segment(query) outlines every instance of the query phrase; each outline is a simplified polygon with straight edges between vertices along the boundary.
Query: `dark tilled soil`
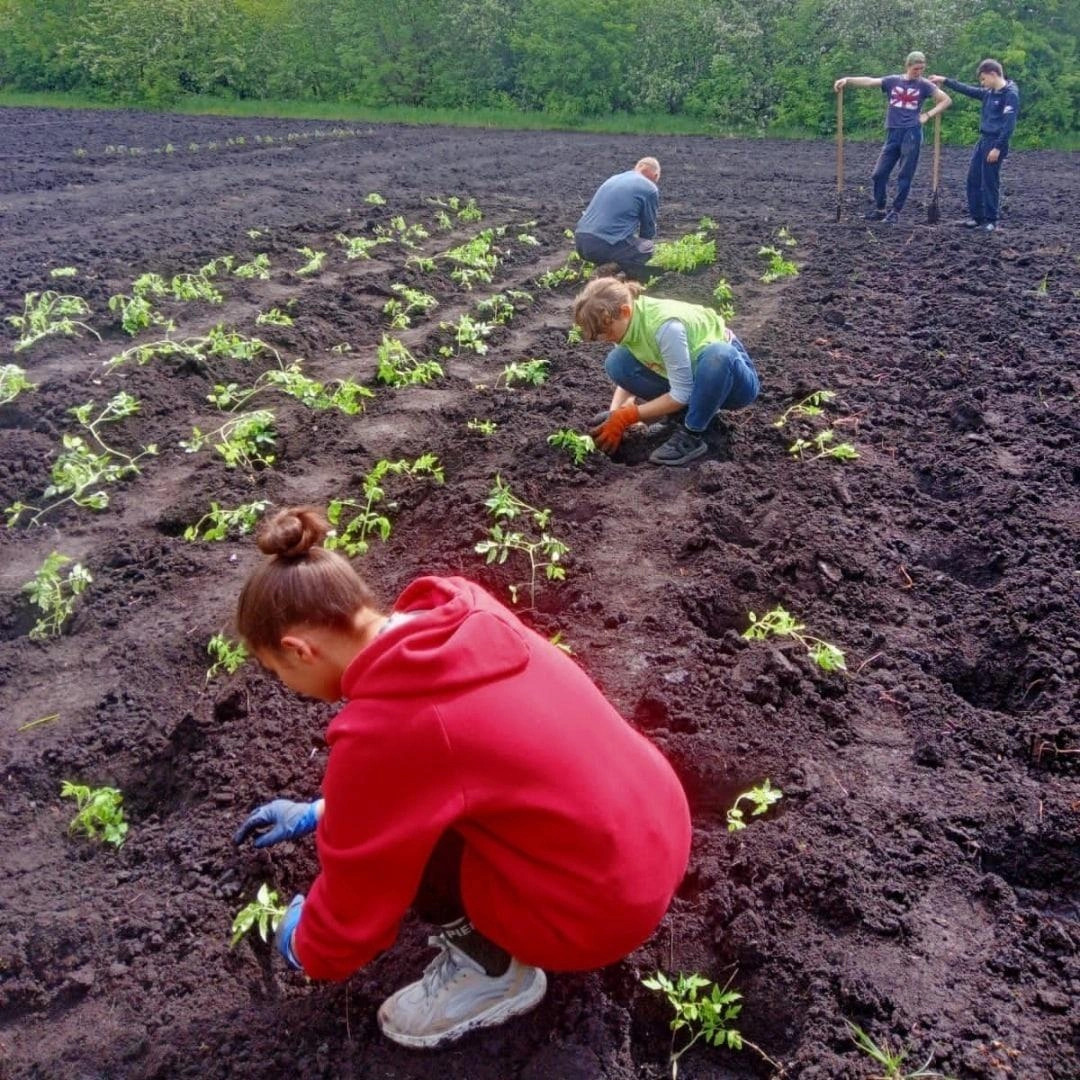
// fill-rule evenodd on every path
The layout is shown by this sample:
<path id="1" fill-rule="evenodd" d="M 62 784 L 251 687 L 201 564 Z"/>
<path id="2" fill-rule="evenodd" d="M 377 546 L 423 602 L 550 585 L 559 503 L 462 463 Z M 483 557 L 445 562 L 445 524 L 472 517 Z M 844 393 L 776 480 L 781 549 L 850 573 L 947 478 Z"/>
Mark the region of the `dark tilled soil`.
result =
<path id="1" fill-rule="evenodd" d="M 73 407 L 127 390 L 141 402 L 138 415 L 101 429 L 106 443 L 127 453 L 158 445 L 99 513 L 69 505 L 0 533 L 0 669 L 4 690 L 0 883 L 0 1075 L 37 1078 L 336 1077 L 609 1080 L 667 1076 L 667 1007 L 639 983 L 654 970 L 701 972 L 743 992 L 742 1033 L 799 1080 L 856 1080 L 882 1071 L 852 1045 L 845 1019 L 958 1079 L 1065 1080 L 1076 1076 L 1080 994 L 1076 156 L 1014 153 L 1003 230 L 972 236 L 950 223 L 961 215 L 962 151 L 945 151 L 942 223 L 926 225 L 929 160 L 899 229 L 866 228 L 865 185 L 875 146 L 849 146 L 843 221 L 837 224 L 832 148 L 828 145 L 378 127 L 0 109 L 0 314 L 22 311 L 24 294 L 57 287 L 86 298 L 100 336 L 49 337 L 13 356 L 15 328 L 0 329 L 5 362 L 18 362 L 38 388 L 1 407 L 0 499 L 40 504 Z M 392 532 L 359 562 L 386 601 L 418 573 L 466 573 L 503 598 L 529 577 L 521 555 L 489 568 L 473 550 L 490 523 L 483 503 L 498 473 L 524 500 L 551 511 L 550 531 L 569 546 L 565 580 L 518 590 L 523 619 L 562 636 L 627 717 L 663 748 L 685 781 L 696 823 L 690 872 L 657 935 L 623 963 L 599 972 L 557 976 L 537 1012 L 436 1055 L 406 1051 L 381 1039 L 373 1016 L 381 998 L 417 976 L 428 956 L 424 927 L 407 922 L 399 945 L 343 985 L 311 984 L 285 971 L 268 945 L 228 946 L 233 913 L 266 881 L 285 897 L 306 889 L 316 868 L 311 843 L 236 850 L 229 835 L 251 807 L 272 796 L 309 797 L 319 790 L 328 710 L 293 699 L 253 667 L 205 681 L 209 636 L 226 628 L 238 587 L 256 557 L 250 539 L 189 543 L 181 537 L 214 500 L 224 505 L 358 498 L 363 477 L 379 461 L 435 454 L 446 482 L 390 476 L 384 486 Z M 582 429 L 609 398 L 600 347 L 567 343 L 571 283 L 545 290 L 538 277 L 564 263 L 570 228 L 593 186 L 653 151 L 664 163 L 662 231 L 667 238 L 714 218 L 718 259 L 692 275 L 665 275 L 654 292 L 707 302 L 722 276 L 736 296 L 735 328 L 755 357 L 764 386 L 756 405 L 711 433 L 712 452 L 689 468 L 667 472 L 646 463 L 653 441 L 634 435 L 613 460 L 591 455 L 580 468 L 546 438 L 561 427 Z M 271 389 L 254 402 L 276 412 L 277 459 L 270 469 L 228 471 L 210 449 L 185 454 L 178 441 L 223 422 L 206 397 L 215 383 L 249 384 L 274 362 L 269 352 L 249 361 L 102 363 L 131 345 L 106 305 L 136 274 L 195 271 L 213 256 L 267 254 L 270 280 L 221 279 L 222 305 L 159 301 L 179 337 L 205 335 L 217 323 L 255 334 L 321 379 L 351 377 L 375 389 L 365 414 L 313 411 Z M 375 382 L 375 349 L 389 324 L 381 311 L 395 281 L 426 288 L 440 299 L 401 336 L 423 360 L 451 338 L 439 320 L 454 320 L 496 290 L 524 289 L 486 354 L 442 358 L 445 376 L 427 387 L 391 389 Z M 400 243 L 348 262 L 336 234 L 371 237 L 397 214 L 431 232 L 419 251 L 430 256 L 484 228 L 507 225 L 493 283 L 465 292 L 440 261 L 433 276 L 408 266 Z M 35 617 L 21 588 L 52 550 L 82 561 L 94 578 L 61 637 L 41 644 L 26 637 Z M 68 835 L 63 779 L 123 790 L 131 831 L 119 851 Z M 747 643 L 749 613 L 781 605 L 846 653 L 848 672 L 828 674 L 796 642 Z M 698 1045 L 680 1063 L 686 1079 L 772 1076 L 773 1070 L 748 1048 L 741 1053 Z M 724 814 L 740 791 L 767 777 L 785 796 L 768 814 L 729 834 Z M 855 445 L 859 459 L 797 461 L 788 445 L 828 429 Z M 790 231 L 798 278 L 762 283 L 760 248 Z M 432 197 L 475 197 L 483 222 L 438 229 Z M 547 384 L 506 388 L 497 376 L 510 361 L 550 362 Z M 822 416 L 774 425 L 787 408 L 819 388 L 836 393 Z M 323 269 L 301 278 L 302 246 L 328 252 Z M 254 325 L 271 307 L 292 310 L 293 328 Z M 52 281 L 49 271 L 74 266 L 78 276 Z M 490 437 L 466 428 L 493 419 Z"/>

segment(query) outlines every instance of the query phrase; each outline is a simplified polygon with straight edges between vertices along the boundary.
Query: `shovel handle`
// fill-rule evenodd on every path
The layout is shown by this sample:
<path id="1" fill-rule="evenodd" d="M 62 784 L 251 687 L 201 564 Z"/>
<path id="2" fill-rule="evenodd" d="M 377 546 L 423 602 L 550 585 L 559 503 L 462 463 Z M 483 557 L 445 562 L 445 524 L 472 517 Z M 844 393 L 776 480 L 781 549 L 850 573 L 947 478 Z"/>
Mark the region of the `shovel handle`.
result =
<path id="1" fill-rule="evenodd" d="M 836 116 L 837 174 L 837 193 L 838 197 L 842 194 L 843 186 L 844 164 L 843 151 L 844 147 L 843 138 L 843 107 L 844 91 L 842 87 L 837 94 Z"/>
<path id="2" fill-rule="evenodd" d="M 941 133 L 941 117 L 938 113 L 934 118 L 934 136 L 933 159 L 933 191 L 936 193 L 939 187 L 940 169 Z"/>

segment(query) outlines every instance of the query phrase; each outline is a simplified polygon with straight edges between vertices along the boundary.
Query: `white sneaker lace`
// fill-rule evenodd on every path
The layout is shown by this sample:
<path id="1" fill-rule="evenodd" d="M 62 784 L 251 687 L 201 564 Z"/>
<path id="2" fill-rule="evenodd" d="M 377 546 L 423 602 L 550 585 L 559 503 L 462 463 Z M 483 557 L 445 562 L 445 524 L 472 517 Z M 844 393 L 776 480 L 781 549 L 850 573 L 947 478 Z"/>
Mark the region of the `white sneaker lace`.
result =
<path id="1" fill-rule="evenodd" d="M 430 998 L 435 996 L 451 983 L 460 971 L 467 966 L 474 966 L 469 959 L 451 946 L 443 935 L 434 935 L 428 938 L 428 944 L 441 950 L 439 954 L 425 967 L 421 980 L 426 998 Z"/>

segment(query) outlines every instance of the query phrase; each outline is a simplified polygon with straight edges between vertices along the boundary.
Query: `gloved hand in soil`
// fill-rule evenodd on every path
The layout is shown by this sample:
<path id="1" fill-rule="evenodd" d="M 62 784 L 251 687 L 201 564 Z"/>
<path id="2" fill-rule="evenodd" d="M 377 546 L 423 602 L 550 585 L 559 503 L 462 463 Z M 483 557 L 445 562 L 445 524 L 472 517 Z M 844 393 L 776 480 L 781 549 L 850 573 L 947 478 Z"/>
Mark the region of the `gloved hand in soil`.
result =
<path id="1" fill-rule="evenodd" d="M 248 817 L 234 835 L 234 843 L 239 845 L 254 831 L 260 829 L 270 829 L 255 839 L 254 846 L 258 850 L 286 840 L 292 840 L 309 834 L 315 830 L 322 811 L 323 799 L 308 803 L 296 802 L 284 799 L 277 799 L 261 806 Z"/>
<path id="2" fill-rule="evenodd" d="M 640 420 L 639 406 L 634 402 L 630 402 L 611 413 L 606 421 L 590 432 L 598 446 L 606 453 L 611 454 L 617 450 L 627 429 Z"/>
<path id="3" fill-rule="evenodd" d="M 295 970 L 302 970 L 302 966 L 293 951 L 292 946 L 293 936 L 299 924 L 305 898 L 303 894 L 296 894 L 291 901 L 275 933 L 275 945 L 287 964 Z"/>

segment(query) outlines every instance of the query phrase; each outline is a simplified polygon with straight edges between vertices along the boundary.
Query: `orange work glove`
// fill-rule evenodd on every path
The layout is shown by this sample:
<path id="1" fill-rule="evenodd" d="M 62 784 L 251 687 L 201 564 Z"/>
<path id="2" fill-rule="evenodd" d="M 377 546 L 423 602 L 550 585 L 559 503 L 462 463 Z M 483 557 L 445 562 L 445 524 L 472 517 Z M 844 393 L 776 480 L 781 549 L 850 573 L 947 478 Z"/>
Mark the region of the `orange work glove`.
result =
<path id="1" fill-rule="evenodd" d="M 636 403 L 630 402 L 611 413 L 607 420 L 590 433 L 599 447 L 608 454 L 612 454 L 618 449 L 626 430 L 640 419 L 639 407 Z"/>

